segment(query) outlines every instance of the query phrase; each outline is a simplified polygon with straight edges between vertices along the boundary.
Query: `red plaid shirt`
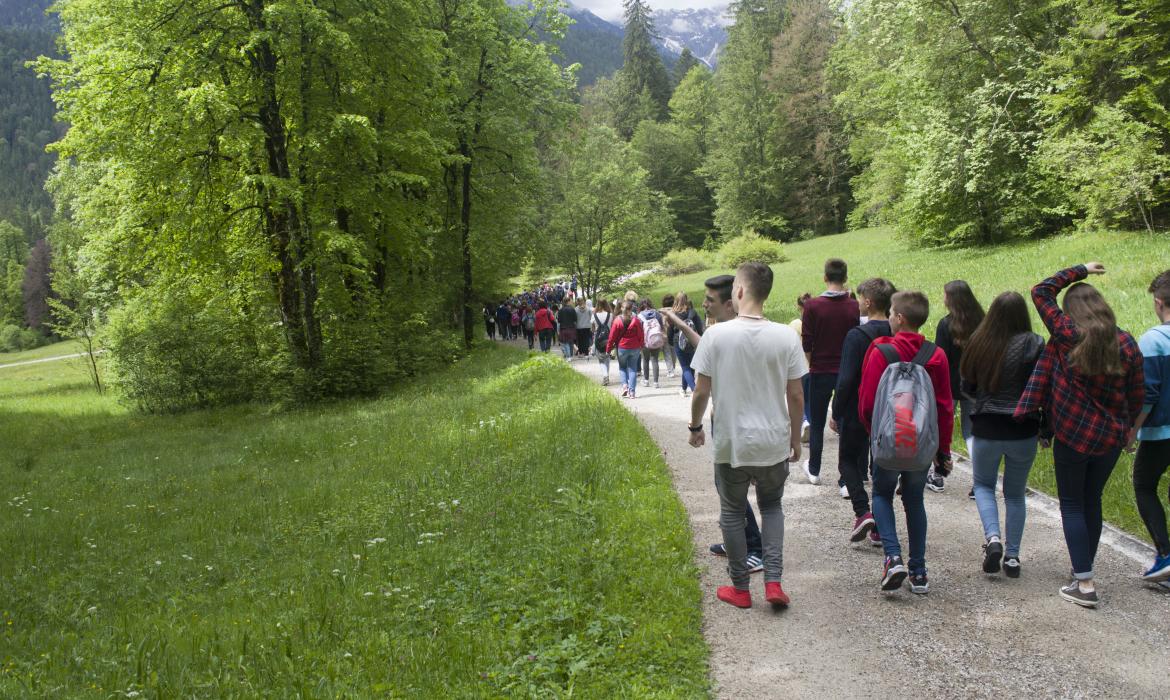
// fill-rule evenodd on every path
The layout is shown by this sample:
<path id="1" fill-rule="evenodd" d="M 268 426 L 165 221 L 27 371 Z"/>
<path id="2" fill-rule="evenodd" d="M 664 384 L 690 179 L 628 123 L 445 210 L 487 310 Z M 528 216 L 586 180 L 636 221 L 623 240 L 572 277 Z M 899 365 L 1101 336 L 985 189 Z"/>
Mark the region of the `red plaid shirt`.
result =
<path id="1" fill-rule="evenodd" d="M 1130 334 L 1120 329 L 1117 333 L 1124 375 L 1086 376 L 1068 364 L 1068 355 L 1081 337 L 1076 325 L 1061 309 L 1056 300 L 1062 289 L 1089 276 L 1084 265 L 1061 271 L 1032 288 L 1033 301 L 1051 336 L 1029 380 L 1015 411 L 1015 417 L 1020 418 L 1043 409 L 1049 415 L 1054 436 L 1066 445 L 1083 454 L 1101 455 L 1124 446 L 1130 429 L 1140 414 L 1144 399 L 1143 359 L 1137 344 Z"/>

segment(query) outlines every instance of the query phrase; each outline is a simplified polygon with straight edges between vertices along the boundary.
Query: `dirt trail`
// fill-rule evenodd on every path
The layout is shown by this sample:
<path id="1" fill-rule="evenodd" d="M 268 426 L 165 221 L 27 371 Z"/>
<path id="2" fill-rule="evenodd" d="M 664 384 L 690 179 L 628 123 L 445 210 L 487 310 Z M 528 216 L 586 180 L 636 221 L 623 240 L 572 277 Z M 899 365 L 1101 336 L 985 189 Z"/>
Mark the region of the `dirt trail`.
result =
<path id="1" fill-rule="evenodd" d="M 1142 553 L 1103 541 L 1097 564 L 1101 608 L 1087 611 L 1060 599 L 1056 591 L 1068 580 L 1069 562 L 1058 521 L 1045 499 L 1029 496 L 1029 518 L 1022 548 L 1023 577 L 1014 580 L 982 573 L 982 532 L 974 502 L 967 498 L 970 474 L 956 471 L 942 494 L 926 492 L 929 527 L 927 555 L 931 589 L 927 596 L 912 595 L 907 588 L 892 594 L 879 592 L 881 549 L 847 542 L 853 512 L 836 488 L 836 437 L 827 433 L 822 486 L 813 486 L 795 469 L 785 491 L 786 536 L 784 586 L 794 602 L 787 611 L 774 614 L 764 601 L 762 575 L 752 576 L 753 609 L 740 611 L 715 599 L 715 587 L 727 583 L 724 560 L 708 555 L 708 544 L 721 540 L 710 448 L 692 449 L 686 441 L 690 401 L 679 396 L 677 379 L 667 379 L 663 370 L 661 389 L 640 387 L 636 401 L 623 401 L 660 445 L 693 526 L 695 560 L 702 572 L 704 631 L 711 648 L 712 675 L 718 697 L 828 698 L 867 697 L 1164 697 L 1166 671 L 1170 664 L 1170 592 L 1138 580 Z M 601 366 L 594 359 L 573 361 L 574 369 L 599 381 Z M 610 391 L 619 393 L 615 363 Z M 905 522 L 899 512 L 899 530 L 905 546 Z"/>

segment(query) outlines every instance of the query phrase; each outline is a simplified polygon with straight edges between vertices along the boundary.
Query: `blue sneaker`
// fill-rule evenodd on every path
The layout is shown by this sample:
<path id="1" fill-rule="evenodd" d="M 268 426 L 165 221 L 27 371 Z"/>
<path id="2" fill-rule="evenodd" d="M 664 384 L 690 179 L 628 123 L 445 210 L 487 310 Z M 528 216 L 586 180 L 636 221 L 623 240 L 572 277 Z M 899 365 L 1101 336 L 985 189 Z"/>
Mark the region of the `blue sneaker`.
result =
<path id="1" fill-rule="evenodd" d="M 1151 567 L 1142 575 L 1143 580 L 1157 583 L 1170 579 L 1170 554 L 1163 556 L 1158 556 Z"/>

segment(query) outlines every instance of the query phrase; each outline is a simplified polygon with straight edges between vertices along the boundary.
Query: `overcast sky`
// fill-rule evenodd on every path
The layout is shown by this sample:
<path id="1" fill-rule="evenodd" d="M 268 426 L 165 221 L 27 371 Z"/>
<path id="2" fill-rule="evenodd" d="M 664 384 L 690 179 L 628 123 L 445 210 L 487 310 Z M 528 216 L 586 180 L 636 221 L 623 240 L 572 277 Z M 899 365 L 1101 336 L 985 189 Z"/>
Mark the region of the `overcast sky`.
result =
<path id="1" fill-rule="evenodd" d="M 603 19 L 620 22 L 623 15 L 623 8 L 621 0 L 572 0 L 572 4 L 589 10 Z M 726 6 L 729 0 L 649 0 L 648 4 L 653 10 L 664 9 L 695 9 Z"/>

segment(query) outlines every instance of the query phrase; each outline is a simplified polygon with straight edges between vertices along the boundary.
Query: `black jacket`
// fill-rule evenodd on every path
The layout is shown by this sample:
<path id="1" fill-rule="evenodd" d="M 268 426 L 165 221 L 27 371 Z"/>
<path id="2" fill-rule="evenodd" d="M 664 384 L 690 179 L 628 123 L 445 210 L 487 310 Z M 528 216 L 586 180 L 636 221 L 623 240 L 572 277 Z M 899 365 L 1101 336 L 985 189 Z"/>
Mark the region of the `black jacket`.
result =
<path id="1" fill-rule="evenodd" d="M 858 411 L 858 397 L 862 368 L 866 353 L 874 338 L 892 336 L 888 320 L 870 320 L 866 324 L 850 329 L 846 335 L 843 344 L 837 382 L 832 403 L 832 417 L 838 423 L 859 420 Z"/>
<path id="2" fill-rule="evenodd" d="M 964 379 L 961 384 L 964 397 L 974 400 L 972 415 L 988 414 L 1013 415 L 1020 398 L 1044 347 L 1044 341 L 1037 333 L 1025 332 L 1016 335 L 1009 340 L 1002 362 L 1000 374 L 999 388 L 993 392 Z"/>

